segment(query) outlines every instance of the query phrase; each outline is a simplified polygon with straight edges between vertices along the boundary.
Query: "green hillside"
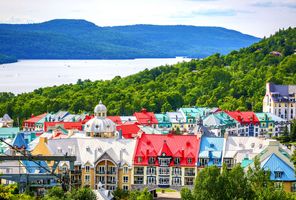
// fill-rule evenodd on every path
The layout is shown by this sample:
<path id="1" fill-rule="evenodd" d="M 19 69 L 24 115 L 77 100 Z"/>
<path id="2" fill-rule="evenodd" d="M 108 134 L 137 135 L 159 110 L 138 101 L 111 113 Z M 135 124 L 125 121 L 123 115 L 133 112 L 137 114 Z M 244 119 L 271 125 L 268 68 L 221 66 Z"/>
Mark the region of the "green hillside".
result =
<path id="1" fill-rule="evenodd" d="M 185 56 L 195 58 L 205 57 L 217 53 L 226 54 L 233 50 L 248 46 L 259 41 L 259 38 L 244 34 L 237 31 L 227 29 L 220 27 L 208 27 L 177 25 L 165 26 L 167 25 L 135 25 L 104 27 L 100 27 L 90 22 L 83 20 L 56 19 L 44 23 L 28 24 L 0 24 L 0 54 L 12 55 L 20 59 L 119 59 L 142 58 L 164 58 L 180 56 Z"/>
<path id="2" fill-rule="evenodd" d="M 0 116 L 7 112 L 16 119 L 17 115 L 21 119 L 28 117 L 33 113 L 36 115 L 48 111 L 56 112 L 61 109 L 68 110 L 72 112 L 91 111 L 101 98 L 108 107 L 109 111 L 109 115 L 127 115 L 139 110 L 143 107 L 155 112 L 163 112 L 176 109 L 182 106 L 218 106 L 223 109 L 236 110 L 234 109 L 260 111 L 262 107 L 262 100 L 265 93 L 265 85 L 266 81 L 271 81 L 278 84 L 296 84 L 296 54 L 294 54 L 296 47 L 296 28 L 290 28 L 286 30 L 281 30 L 274 35 L 240 51 L 234 51 L 227 55 L 223 56 L 216 54 L 201 60 L 192 60 L 191 62 L 181 63 L 171 66 L 163 66 L 149 70 L 145 70 L 139 73 L 124 78 L 116 77 L 109 81 L 78 81 L 77 84 L 64 85 L 56 87 L 41 88 L 31 93 L 23 94 L 16 96 L 6 93 L 0 95 Z M 281 52 L 280 56 L 271 54 L 272 51 Z"/>

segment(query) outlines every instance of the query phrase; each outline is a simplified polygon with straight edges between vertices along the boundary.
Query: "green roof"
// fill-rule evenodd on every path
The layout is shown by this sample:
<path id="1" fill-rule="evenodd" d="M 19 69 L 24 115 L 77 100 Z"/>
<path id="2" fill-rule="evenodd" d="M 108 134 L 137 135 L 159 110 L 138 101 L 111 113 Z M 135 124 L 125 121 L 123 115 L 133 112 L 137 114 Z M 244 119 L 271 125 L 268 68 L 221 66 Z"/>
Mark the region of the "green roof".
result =
<path id="1" fill-rule="evenodd" d="M 156 120 L 157 118 L 158 123 L 170 123 L 169 117 L 165 114 L 155 114 Z"/>
<path id="2" fill-rule="evenodd" d="M 6 138 L 11 137 L 9 138 L 14 138 L 19 131 L 20 131 L 19 127 L 10 127 L 8 128 L 0 128 L 0 137 L 2 138 Z"/>

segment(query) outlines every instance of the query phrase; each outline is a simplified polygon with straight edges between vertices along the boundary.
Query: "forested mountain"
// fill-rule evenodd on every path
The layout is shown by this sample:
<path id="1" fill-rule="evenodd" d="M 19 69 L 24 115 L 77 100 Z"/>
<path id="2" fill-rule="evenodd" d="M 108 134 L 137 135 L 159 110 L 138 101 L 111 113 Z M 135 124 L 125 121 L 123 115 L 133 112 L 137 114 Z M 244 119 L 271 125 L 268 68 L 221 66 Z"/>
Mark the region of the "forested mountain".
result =
<path id="1" fill-rule="evenodd" d="M 139 58 L 158 58 L 182 56 L 197 58 L 208 56 L 217 53 L 225 54 L 237 49 L 251 45 L 259 40 L 258 38 L 235 31 L 219 27 L 203 27 L 178 25 L 174 26 L 146 25 L 115 26 L 113 27 L 99 27 L 94 24 L 84 20 L 53 20 L 47 22 L 36 24 L 0 24 L 0 53 L 17 57 L 19 59 L 116 59 Z"/>
<path id="2" fill-rule="evenodd" d="M 119 77 L 106 81 L 79 81 L 75 84 L 65 85 L 38 89 L 33 92 L 16 96 L 10 93 L 2 93 L 0 96 L 0 116 L 6 113 L 10 114 L 13 118 L 20 117 L 20 119 L 29 117 L 32 113 L 36 115 L 48 111 L 56 112 L 61 109 L 68 110 L 72 112 L 90 111 L 91 112 L 100 99 L 108 106 L 108 111 L 109 115 L 129 115 L 145 106 L 149 111 L 160 112 L 170 111 L 183 106 L 218 106 L 223 109 L 236 110 L 235 109 L 260 111 L 262 107 L 262 100 L 265 93 L 265 83 L 269 81 L 279 84 L 296 84 L 296 54 L 294 53 L 296 48 L 296 28 L 290 28 L 286 30 L 281 30 L 271 37 L 263 40 L 247 48 L 242 49 L 238 51 L 234 51 L 227 55 L 223 56 L 216 54 L 201 60 L 194 60 L 177 64 L 172 66 L 162 66 L 149 70 L 145 70 L 136 74 L 123 78 Z"/>

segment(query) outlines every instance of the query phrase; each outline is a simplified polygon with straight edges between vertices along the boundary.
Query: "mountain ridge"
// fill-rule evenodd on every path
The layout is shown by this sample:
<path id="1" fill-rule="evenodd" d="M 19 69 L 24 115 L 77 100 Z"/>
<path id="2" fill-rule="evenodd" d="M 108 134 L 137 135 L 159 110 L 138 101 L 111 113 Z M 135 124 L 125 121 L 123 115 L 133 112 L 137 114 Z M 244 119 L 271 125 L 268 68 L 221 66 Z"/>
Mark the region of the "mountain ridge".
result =
<path id="1" fill-rule="evenodd" d="M 179 56 L 183 56 L 196 58 L 209 56 L 214 53 L 218 53 L 225 54 L 231 51 L 250 45 L 259 40 L 259 38 L 236 31 L 220 27 L 208 27 L 184 25 L 147 25 L 141 24 L 137 25 L 117 26 L 98 26 L 94 23 L 83 20 L 69 20 L 57 19 L 41 23 L 27 24 L 0 24 L 0 54 L 10 55 L 22 59 L 123 59 L 146 58 L 169 58 Z"/>

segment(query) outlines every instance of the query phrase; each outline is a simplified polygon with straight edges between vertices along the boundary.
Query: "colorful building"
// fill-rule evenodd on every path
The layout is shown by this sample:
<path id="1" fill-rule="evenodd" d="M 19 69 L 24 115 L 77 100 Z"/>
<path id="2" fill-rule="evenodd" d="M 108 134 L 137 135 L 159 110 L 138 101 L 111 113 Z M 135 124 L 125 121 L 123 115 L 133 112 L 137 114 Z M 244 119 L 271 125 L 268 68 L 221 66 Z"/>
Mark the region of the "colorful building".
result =
<path id="1" fill-rule="evenodd" d="M 41 120 L 44 120 L 47 115 L 47 113 L 42 114 L 37 116 L 32 115 L 30 119 L 25 120 L 23 123 L 23 127 L 22 127 L 24 131 L 38 131 L 43 130 L 43 128 L 42 123 L 37 123 Z"/>
<path id="2" fill-rule="evenodd" d="M 263 101 L 263 112 L 268 112 L 273 114 L 279 117 L 287 120 L 291 120 L 296 118 L 296 85 L 278 85 L 271 83 L 266 83 L 266 92 Z"/>
<path id="3" fill-rule="evenodd" d="M 167 114 L 155 114 L 155 116 L 158 122 L 158 126 L 157 128 L 162 130 L 165 131 L 169 132 L 170 131 L 172 127 L 172 123 L 171 123 L 169 118 Z"/>
<path id="4" fill-rule="evenodd" d="M 222 110 L 221 112 L 217 112 L 209 115 L 203 119 L 203 125 L 208 128 L 208 130 L 215 134 L 216 136 L 220 137 L 224 137 L 225 132 L 226 133 L 231 136 L 232 135 L 237 135 L 237 126 L 238 126 L 236 121 L 224 112 Z"/>
<path id="5" fill-rule="evenodd" d="M 135 112 L 134 115 L 136 117 L 137 121 L 140 125 L 146 126 L 150 126 L 154 128 L 156 128 L 158 123 L 158 122 L 153 112 L 149 112 L 144 108 L 140 111 L 142 112 Z"/>
<path id="6" fill-rule="evenodd" d="M 198 161 L 199 139 L 196 135 L 171 135 L 173 134 L 164 135 L 142 134 L 137 140 L 137 141 L 133 158 L 132 183 L 132 189 L 142 189 L 146 187 L 151 191 L 157 188 L 171 188 L 179 191 L 183 186 L 192 187 L 196 172 L 196 162 Z"/>
<path id="7" fill-rule="evenodd" d="M 217 137 L 210 137 L 202 136 L 201 139 L 199 152 L 198 159 L 199 159 L 197 164 L 198 168 L 203 168 L 207 166 L 210 166 L 215 165 L 219 167 L 223 166 L 222 165 L 223 150 L 225 138 Z"/>
<path id="8" fill-rule="evenodd" d="M 237 135 L 240 136 L 252 136 L 256 137 L 259 135 L 260 131 L 260 122 L 257 117 L 255 113 L 250 111 L 245 112 L 237 111 L 225 111 L 226 113 L 227 114 L 235 120 L 237 121 Z"/>

